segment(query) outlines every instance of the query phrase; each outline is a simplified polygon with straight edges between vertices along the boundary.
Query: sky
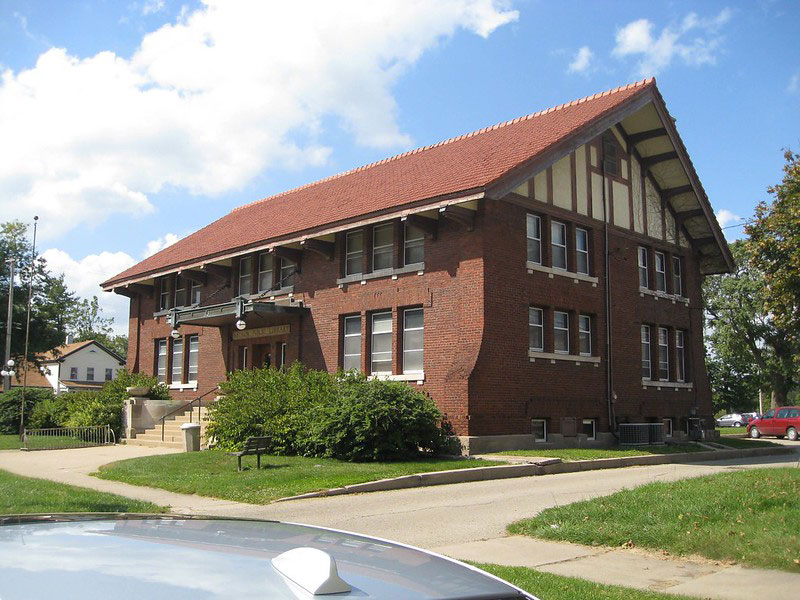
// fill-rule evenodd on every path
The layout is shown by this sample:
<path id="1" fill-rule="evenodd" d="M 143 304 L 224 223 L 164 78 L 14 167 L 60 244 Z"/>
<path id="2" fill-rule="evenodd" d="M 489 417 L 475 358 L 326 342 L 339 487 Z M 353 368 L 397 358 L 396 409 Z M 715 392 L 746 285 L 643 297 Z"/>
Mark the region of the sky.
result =
<path id="1" fill-rule="evenodd" d="M 97 296 L 118 333 L 127 333 L 128 299 L 101 291 L 98 283 L 246 203 L 374 161 L 651 76 L 655 77 L 728 240 L 736 239 L 759 201 L 769 198 L 765 188 L 781 180 L 784 148 L 800 151 L 800 2 L 792 0 L 626 2 L 590 0 L 364 0 L 271 2 L 264 0 L 92 0 L 0 0 L 0 219 L 30 222 L 39 215 L 37 250 L 82 298 Z"/>

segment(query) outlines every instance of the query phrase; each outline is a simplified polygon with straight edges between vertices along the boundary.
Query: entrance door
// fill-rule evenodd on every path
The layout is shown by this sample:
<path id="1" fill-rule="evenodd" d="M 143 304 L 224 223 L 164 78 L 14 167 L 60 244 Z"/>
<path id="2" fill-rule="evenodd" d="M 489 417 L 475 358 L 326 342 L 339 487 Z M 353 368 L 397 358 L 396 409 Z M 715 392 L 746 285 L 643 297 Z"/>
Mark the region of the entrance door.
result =
<path id="1" fill-rule="evenodd" d="M 257 344 L 253 346 L 253 368 L 271 367 L 273 364 L 273 358 L 271 352 L 271 344 Z"/>

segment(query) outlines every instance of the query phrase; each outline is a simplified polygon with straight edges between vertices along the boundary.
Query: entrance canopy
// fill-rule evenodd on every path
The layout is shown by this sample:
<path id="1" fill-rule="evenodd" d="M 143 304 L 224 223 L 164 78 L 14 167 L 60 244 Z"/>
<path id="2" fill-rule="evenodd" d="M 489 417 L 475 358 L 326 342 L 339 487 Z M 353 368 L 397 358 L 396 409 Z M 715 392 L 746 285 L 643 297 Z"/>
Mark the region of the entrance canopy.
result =
<path id="1" fill-rule="evenodd" d="M 237 298 L 229 302 L 202 307 L 196 307 L 176 308 L 171 310 L 168 317 L 170 325 L 174 328 L 184 324 L 189 324 L 210 327 L 221 327 L 235 325 L 239 320 L 243 320 L 248 326 L 273 322 L 277 318 L 298 315 L 299 316 L 307 312 L 307 308 L 300 306 L 248 300 Z"/>

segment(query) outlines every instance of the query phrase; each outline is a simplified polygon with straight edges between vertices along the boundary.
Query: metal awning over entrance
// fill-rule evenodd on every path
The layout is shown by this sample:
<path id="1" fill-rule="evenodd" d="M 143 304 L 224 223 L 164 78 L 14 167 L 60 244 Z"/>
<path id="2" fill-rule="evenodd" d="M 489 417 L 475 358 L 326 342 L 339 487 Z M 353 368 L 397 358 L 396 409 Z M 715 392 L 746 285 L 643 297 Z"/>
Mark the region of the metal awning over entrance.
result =
<path id="1" fill-rule="evenodd" d="M 275 317 L 301 315 L 309 311 L 304 306 L 295 305 L 279 304 L 275 302 L 265 302 L 248 300 L 239 297 L 229 302 L 202 307 L 173 308 L 168 315 L 168 321 L 173 328 L 186 324 L 214 327 L 221 327 L 233 325 L 240 320 L 262 322 L 274 321 Z"/>

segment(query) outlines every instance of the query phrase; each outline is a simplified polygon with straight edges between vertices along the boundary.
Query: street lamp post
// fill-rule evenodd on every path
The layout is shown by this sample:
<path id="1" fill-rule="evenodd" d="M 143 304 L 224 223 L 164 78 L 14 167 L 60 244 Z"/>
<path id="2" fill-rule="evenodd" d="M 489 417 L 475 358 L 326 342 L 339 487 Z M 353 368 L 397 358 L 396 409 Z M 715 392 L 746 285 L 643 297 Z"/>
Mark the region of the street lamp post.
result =
<path id="1" fill-rule="evenodd" d="M 36 235 L 39 216 L 34 216 L 34 228 L 32 249 L 31 262 L 29 276 L 29 283 L 27 309 L 27 314 L 25 338 L 23 358 L 23 384 L 20 411 L 20 418 L 19 433 L 20 439 L 23 439 L 24 431 L 24 414 L 28 367 L 28 349 L 30 325 L 30 318 L 32 299 L 32 284 L 35 273 L 36 247 Z"/>
<path id="2" fill-rule="evenodd" d="M 4 368 L 8 367 L 7 371 L 12 371 L 13 363 L 10 356 L 11 350 L 11 335 L 13 312 L 14 271 L 15 263 L 14 258 L 10 258 L 6 261 L 9 265 L 9 280 L 8 303 L 5 348 L 5 359 Z M 3 380 L 3 391 L 9 391 L 10 387 L 10 379 L 12 375 L 5 370 L 2 371 Z"/>

